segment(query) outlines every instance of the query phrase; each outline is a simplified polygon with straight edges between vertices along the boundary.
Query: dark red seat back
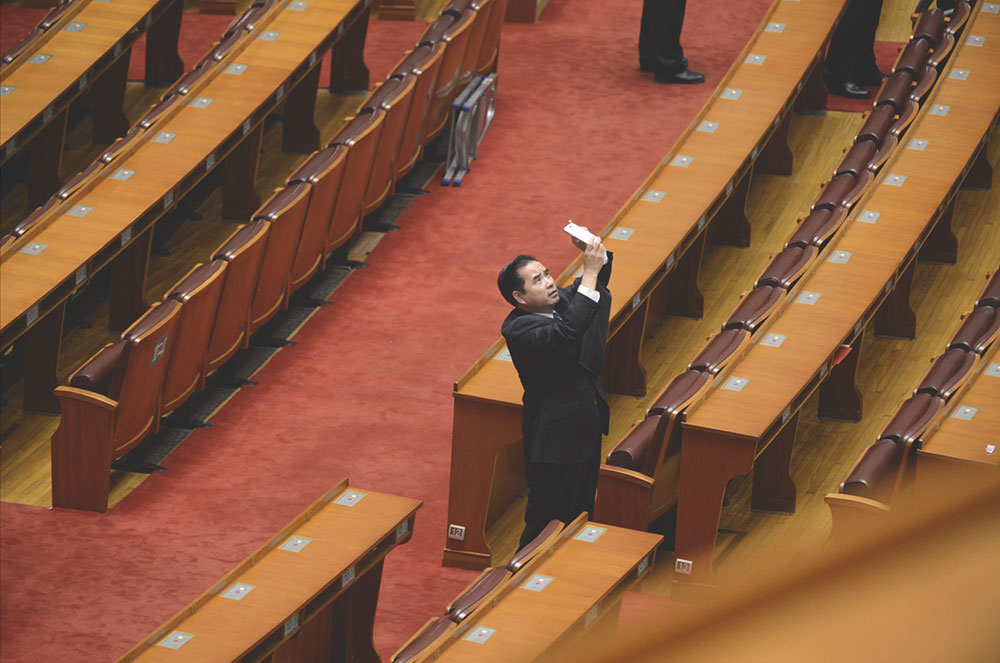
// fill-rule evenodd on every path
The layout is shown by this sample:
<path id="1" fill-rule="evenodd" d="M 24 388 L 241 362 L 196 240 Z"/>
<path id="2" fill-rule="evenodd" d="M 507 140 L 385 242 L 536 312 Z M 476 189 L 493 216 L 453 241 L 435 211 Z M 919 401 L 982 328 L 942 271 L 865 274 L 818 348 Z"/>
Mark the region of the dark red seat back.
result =
<path id="1" fill-rule="evenodd" d="M 304 284 L 320 267 L 326 254 L 327 241 L 332 216 L 341 187 L 348 148 L 342 145 L 338 145 L 315 152 L 289 179 L 289 183 L 309 182 L 312 186 L 305 220 L 293 264 L 290 285 L 292 291 Z"/>
<path id="2" fill-rule="evenodd" d="M 814 246 L 807 243 L 803 245 L 788 246 L 773 258 L 756 282 L 755 286 L 769 285 L 783 288 L 787 290 L 798 279 L 815 257 L 818 249 Z"/>
<path id="3" fill-rule="evenodd" d="M 444 31 L 442 38 L 447 44 L 433 95 L 430 102 L 424 138 L 425 144 L 437 136 L 446 125 L 451 103 L 460 91 L 459 82 L 462 67 L 464 63 L 472 27 L 475 21 L 475 13 L 465 13 Z"/>
<path id="4" fill-rule="evenodd" d="M 497 65 L 502 27 L 504 23 L 508 0 L 494 0 L 490 3 L 491 9 L 479 56 L 477 67 L 477 73 L 483 75 L 489 74 L 496 69 Z"/>
<path id="5" fill-rule="evenodd" d="M 348 149 L 344 174 L 339 195 L 332 215 L 327 242 L 327 250 L 328 254 L 346 243 L 360 227 L 360 223 L 363 217 L 363 207 L 369 181 L 371 176 L 373 160 L 377 150 L 386 114 L 384 110 L 379 109 L 369 113 L 361 114 L 347 121 L 329 145 L 345 145 Z"/>
<path id="6" fill-rule="evenodd" d="M 745 329 L 752 332 L 774 312 L 784 297 L 786 291 L 779 286 L 763 285 L 755 288 L 744 296 L 735 310 L 723 324 L 723 330 L 734 329 Z"/>
<path id="7" fill-rule="evenodd" d="M 899 111 L 905 102 L 909 99 L 914 76 L 910 71 L 904 70 L 895 72 L 890 78 L 885 81 L 879 94 L 875 101 L 875 105 L 890 104 Z"/>
<path id="8" fill-rule="evenodd" d="M 250 304 L 257 284 L 270 225 L 267 221 L 256 221 L 238 228 L 220 247 L 214 255 L 214 260 L 224 260 L 228 263 L 219 306 L 206 357 L 205 375 L 216 369 L 235 354 L 237 350 L 248 345 Z"/>
<path id="9" fill-rule="evenodd" d="M 735 356 L 737 352 L 748 340 L 750 336 L 750 332 L 744 329 L 729 329 L 713 336 L 688 366 L 688 370 L 695 370 L 713 373 L 720 371 Z"/>
<path id="10" fill-rule="evenodd" d="M 944 406 L 945 402 L 942 398 L 921 392 L 903 402 L 879 436 L 879 439 L 887 439 L 899 442 L 909 442 L 917 440 L 940 409 Z"/>
<path id="11" fill-rule="evenodd" d="M 251 306 L 249 331 L 251 333 L 265 324 L 286 304 L 293 260 L 305 219 L 311 184 L 297 183 L 276 191 L 254 216 L 254 220 L 265 220 L 270 222 L 271 227 L 268 235 L 256 288 Z"/>
<path id="12" fill-rule="evenodd" d="M 166 372 L 161 398 L 160 417 L 167 416 L 201 386 L 205 361 L 212 330 L 218 311 L 228 263 L 223 260 L 215 260 L 209 263 L 196 266 L 165 295 L 165 300 L 177 300 L 183 304 L 176 330 L 174 346 Z"/>
<path id="13" fill-rule="evenodd" d="M 663 444 L 669 415 L 652 414 L 645 419 L 635 424 L 608 455 L 607 464 L 638 472 L 652 478 L 654 475 L 661 448 Z"/>
<path id="14" fill-rule="evenodd" d="M 976 307 L 989 306 L 996 308 L 1000 307 L 1000 268 L 993 273 L 993 274 L 976 303 Z"/>
<path id="15" fill-rule="evenodd" d="M 926 393 L 948 399 L 956 388 L 965 382 L 978 362 L 979 355 L 963 348 L 954 348 L 948 350 L 936 359 L 916 389 L 914 393 Z"/>
<path id="16" fill-rule="evenodd" d="M 506 568 L 514 574 L 518 571 L 539 553 L 548 547 L 549 543 L 555 539 L 563 529 L 565 525 L 561 521 L 553 519 L 549 522 L 542 531 L 533 539 L 517 551 L 508 563 Z"/>
<path id="17" fill-rule="evenodd" d="M 909 42 L 897 60 L 894 70 L 894 72 L 903 71 L 908 71 L 911 75 L 915 77 L 919 75 L 923 67 L 927 64 L 928 58 L 932 45 L 926 40 L 914 40 Z"/>
<path id="18" fill-rule="evenodd" d="M 445 44 L 441 42 L 432 46 L 422 45 L 415 48 L 411 53 L 407 54 L 394 70 L 392 75 L 404 73 L 417 77 L 410 108 L 397 152 L 395 177 L 397 181 L 412 169 L 422 151 L 427 114 L 445 51 Z"/>
<path id="19" fill-rule="evenodd" d="M 158 424 L 158 407 L 165 374 L 173 347 L 181 306 L 180 302 L 172 300 L 154 304 L 145 314 L 123 333 L 123 339 L 126 343 L 111 381 L 108 396 L 120 403 L 116 413 L 114 440 L 111 454 L 116 458 L 122 456 L 141 441 Z"/>
<path id="20" fill-rule="evenodd" d="M 961 348 L 981 354 L 995 341 L 1000 330 L 1000 312 L 997 308 L 988 305 L 975 307 L 966 317 L 963 323 L 949 344 L 949 348 Z"/>
<path id="21" fill-rule="evenodd" d="M 841 484 L 841 493 L 862 497 L 885 503 L 890 499 L 899 467 L 902 461 L 904 445 L 888 439 L 882 439 L 870 446 L 849 475 Z"/>
<path id="22" fill-rule="evenodd" d="M 935 7 L 924 11 L 912 32 L 911 36 L 911 40 L 922 39 L 926 39 L 932 47 L 937 47 L 944 33 L 945 25 L 945 13 L 939 8 Z"/>
<path id="23" fill-rule="evenodd" d="M 885 104 L 876 107 L 870 112 L 856 137 L 856 141 L 871 140 L 880 145 L 883 139 L 889 132 L 889 128 L 895 120 L 896 114 L 895 108 L 891 105 Z"/>
<path id="24" fill-rule="evenodd" d="M 381 108 L 386 113 L 377 149 L 374 155 L 362 213 L 366 215 L 376 210 L 392 192 L 395 178 L 398 149 L 409 114 L 417 79 L 410 75 L 392 76 L 375 89 L 362 108 L 362 113 L 369 113 Z"/>
<path id="25" fill-rule="evenodd" d="M 786 243 L 786 247 L 799 246 L 803 247 L 810 246 L 820 247 L 840 228 L 846 218 L 847 212 L 846 208 L 841 206 L 830 209 L 818 209 L 813 211 L 802 221 Z"/>

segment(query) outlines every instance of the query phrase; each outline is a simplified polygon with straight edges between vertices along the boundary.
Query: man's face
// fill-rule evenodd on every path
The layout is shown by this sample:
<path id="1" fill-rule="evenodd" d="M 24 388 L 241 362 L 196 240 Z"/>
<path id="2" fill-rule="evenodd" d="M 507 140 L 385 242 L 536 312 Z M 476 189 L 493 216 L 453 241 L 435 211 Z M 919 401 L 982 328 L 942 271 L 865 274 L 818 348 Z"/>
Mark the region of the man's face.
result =
<path id="1" fill-rule="evenodd" d="M 552 312 L 559 299 L 556 285 L 547 268 L 536 260 L 521 267 L 519 273 L 524 282 L 524 291 L 514 291 L 513 296 L 523 309 L 533 312 L 540 312 L 547 313 Z"/>

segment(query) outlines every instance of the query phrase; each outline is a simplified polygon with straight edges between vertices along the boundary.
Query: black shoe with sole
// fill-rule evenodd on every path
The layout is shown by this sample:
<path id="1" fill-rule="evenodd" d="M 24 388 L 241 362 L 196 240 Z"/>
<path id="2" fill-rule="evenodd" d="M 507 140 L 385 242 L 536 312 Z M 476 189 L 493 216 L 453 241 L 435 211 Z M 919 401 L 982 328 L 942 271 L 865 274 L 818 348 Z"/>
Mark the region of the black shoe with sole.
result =
<path id="1" fill-rule="evenodd" d="M 657 83 L 674 84 L 695 84 L 704 83 L 706 79 L 704 74 L 689 69 L 685 69 L 678 72 L 671 74 L 656 72 L 654 76 Z"/>
<path id="2" fill-rule="evenodd" d="M 871 98 L 871 92 L 855 82 L 851 81 L 831 81 L 827 80 L 825 82 L 829 94 L 855 99 L 867 99 Z"/>

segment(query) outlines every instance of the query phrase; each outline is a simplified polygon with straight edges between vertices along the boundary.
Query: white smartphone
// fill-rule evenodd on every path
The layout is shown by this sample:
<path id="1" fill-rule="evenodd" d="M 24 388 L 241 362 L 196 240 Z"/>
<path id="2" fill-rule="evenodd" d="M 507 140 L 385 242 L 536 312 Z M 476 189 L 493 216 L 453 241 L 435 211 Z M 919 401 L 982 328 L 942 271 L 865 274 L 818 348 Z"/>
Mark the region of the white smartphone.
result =
<path id="1" fill-rule="evenodd" d="M 579 240 L 586 244 L 588 244 L 594 236 L 590 231 L 583 227 L 575 224 L 571 219 L 562 230 L 574 238 Z"/>

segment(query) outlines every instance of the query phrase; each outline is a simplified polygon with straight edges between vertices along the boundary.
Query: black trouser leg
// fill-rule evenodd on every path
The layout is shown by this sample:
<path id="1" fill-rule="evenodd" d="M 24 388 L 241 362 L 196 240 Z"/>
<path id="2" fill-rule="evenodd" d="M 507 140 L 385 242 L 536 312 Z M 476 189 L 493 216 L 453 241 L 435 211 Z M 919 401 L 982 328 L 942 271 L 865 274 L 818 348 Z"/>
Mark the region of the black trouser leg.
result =
<path id="1" fill-rule="evenodd" d="M 824 65 L 824 74 L 830 79 L 836 81 L 852 81 L 872 67 L 876 67 L 873 49 L 876 30 L 879 22 L 883 0 L 851 0 L 848 5 L 837 29 L 832 36 Z"/>
<path id="2" fill-rule="evenodd" d="M 686 0 L 644 0 L 639 37 L 639 53 L 640 65 L 646 69 L 651 69 L 664 74 L 675 74 L 687 68 L 688 62 L 684 57 L 680 41 L 686 5 Z"/>
<path id="3" fill-rule="evenodd" d="M 520 538 L 519 549 L 537 537 L 551 520 L 556 519 L 568 524 L 585 510 L 590 514 L 593 510 L 600 460 L 600 444 L 586 461 L 578 463 L 526 463 L 526 474 L 529 487 L 528 502 L 525 515 L 525 527 Z"/>

